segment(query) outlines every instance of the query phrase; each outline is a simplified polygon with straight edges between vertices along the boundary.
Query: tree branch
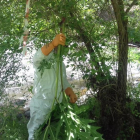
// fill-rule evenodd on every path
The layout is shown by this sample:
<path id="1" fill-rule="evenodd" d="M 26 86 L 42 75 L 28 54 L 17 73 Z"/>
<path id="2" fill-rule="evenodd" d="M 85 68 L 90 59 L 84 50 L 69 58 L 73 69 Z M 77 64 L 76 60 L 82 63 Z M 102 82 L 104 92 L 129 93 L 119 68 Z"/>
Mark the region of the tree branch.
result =
<path id="1" fill-rule="evenodd" d="M 126 13 L 128 13 L 133 6 L 134 6 L 137 1 L 138 0 L 133 0 L 133 1 L 126 10 Z"/>
<path id="2" fill-rule="evenodd" d="M 122 15 L 121 12 L 123 11 L 119 11 L 123 9 L 120 9 L 121 4 L 120 6 L 119 4 L 121 3 L 117 3 L 121 1 L 117 0 L 111 0 L 112 5 L 114 10 L 115 17 L 116 17 L 117 24 L 119 29 L 123 29 Z"/>

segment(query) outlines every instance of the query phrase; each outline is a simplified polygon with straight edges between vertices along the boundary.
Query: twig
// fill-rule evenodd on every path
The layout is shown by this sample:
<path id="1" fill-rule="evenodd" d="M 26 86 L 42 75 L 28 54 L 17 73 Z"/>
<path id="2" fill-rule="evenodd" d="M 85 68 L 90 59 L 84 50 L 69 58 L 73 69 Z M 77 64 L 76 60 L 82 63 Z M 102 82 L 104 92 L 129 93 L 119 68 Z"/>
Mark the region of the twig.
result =
<path id="1" fill-rule="evenodd" d="M 114 109 L 122 114 L 125 114 L 123 112 L 115 107 L 114 108 Z"/>
<path id="2" fill-rule="evenodd" d="M 100 92 L 105 88 L 109 86 L 114 86 L 112 85 L 116 86 L 116 84 L 111 84 L 107 85 L 103 87 L 102 88 L 100 91 Z M 117 92 L 116 89 L 115 91 Z"/>
<path id="3" fill-rule="evenodd" d="M 126 13 L 128 13 L 133 6 L 134 6 L 137 1 L 138 0 L 133 0 L 133 1 L 126 10 L 125 14 Z"/>

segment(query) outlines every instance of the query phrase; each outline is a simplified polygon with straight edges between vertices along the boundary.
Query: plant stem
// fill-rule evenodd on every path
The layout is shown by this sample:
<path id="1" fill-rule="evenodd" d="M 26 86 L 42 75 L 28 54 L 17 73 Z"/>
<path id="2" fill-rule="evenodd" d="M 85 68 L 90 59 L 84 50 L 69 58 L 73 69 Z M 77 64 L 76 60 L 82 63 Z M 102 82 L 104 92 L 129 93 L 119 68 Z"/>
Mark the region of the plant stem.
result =
<path id="1" fill-rule="evenodd" d="M 51 118 L 49 118 L 49 122 L 47 128 L 45 129 L 45 133 L 43 139 L 44 140 L 45 140 L 45 137 L 47 132 L 50 125 L 50 122 Z"/>

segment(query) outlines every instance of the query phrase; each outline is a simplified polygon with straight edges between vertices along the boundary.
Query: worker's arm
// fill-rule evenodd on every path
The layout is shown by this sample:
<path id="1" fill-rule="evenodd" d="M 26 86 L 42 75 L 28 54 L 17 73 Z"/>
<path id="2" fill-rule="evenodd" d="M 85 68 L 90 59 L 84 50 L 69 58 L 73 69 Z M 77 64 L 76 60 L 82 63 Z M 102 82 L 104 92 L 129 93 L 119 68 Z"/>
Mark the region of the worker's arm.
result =
<path id="1" fill-rule="evenodd" d="M 53 41 L 45 45 L 41 48 L 42 53 L 45 55 L 49 55 L 51 51 L 59 45 L 60 45 L 64 46 L 65 44 L 66 38 L 64 34 L 61 33 L 57 35 L 56 36 L 53 40 Z"/>
<path id="2" fill-rule="evenodd" d="M 62 34 L 57 34 L 59 35 L 55 35 L 57 36 L 52 40 L 53 41 L 45 45 L 41 48 L 39 48 L 37 52 L 35 54 L 33 58 L 33 64 L 35 68 L 38 68 L 40 66 L 40 62 L 44 59 L 47 61 L 51 58 L 53 53 L 51 53 L 54 48 L 55 48 L 60 44 L 61 45 L 65 45 L 65 43 L 66 37 Z"/>
<path id="3" fill-rule="evenodd" d="M 72 103 L 75 103 L 77 101 L 77 97 L 73 91 L 72 88 L 69 87 L 65 89 L 66 96 L 67 94 L 70 98 L 70 102 Z"/>

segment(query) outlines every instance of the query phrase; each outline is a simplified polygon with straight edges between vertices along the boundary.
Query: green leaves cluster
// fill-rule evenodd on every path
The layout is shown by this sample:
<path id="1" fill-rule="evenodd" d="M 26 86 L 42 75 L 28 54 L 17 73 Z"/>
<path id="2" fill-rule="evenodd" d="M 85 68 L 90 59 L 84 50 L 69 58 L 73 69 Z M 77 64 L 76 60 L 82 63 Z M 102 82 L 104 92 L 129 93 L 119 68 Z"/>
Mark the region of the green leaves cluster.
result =
<path id="1" fill-rule="evenodd" d="M 11 82 L 12 81 L 17 80 L 18 76 L 15 74 L 22 68 L 21 63 L 21 59 L 22 55 L 21 54 L 22 50 L 22 46 L 21 48 L 19 42 L 21 36 L 23 32 L 23 25 L 24 11 L 25 9 L 24 4 L 26 4 L 21 1 L 23 0 L 18 1 L 16 0 L 12 1 L 12 0 L 5 1 L 1 0 L 0 3 L 0 28 L 0 70 L 1 68 L 0 75 L 0 90 L 1 90 L 6 86 L 8 86 Z M 15 86 L 16 85 L 19 83 L 15 82 Z"/>
<path id="2" fill-rule="evenodd" d="M 41 131 L 37 131 L 35 132 L 36 136 L 36 140 L 37 138 L 50 139 L 59 140 L 63 139 L 68 140 L 93 140 L 97 139 L 99 140 L 103 140 L 102 136 L 97 130 L 100 128 L 96 126 L 95 125 L 95 121 L 93 120 L 82 118 L 79 117 L 78 114 L 83 113 L 89 107 L 87 106 L 83 106 L 83 108 L 78 108 L 73 109 L 73 105 L 72 107 L 69 103 L 64 102 L 56 105 L 54 110 L 51 114 L 51 121 L 50 123 L 48 122 L 43 132 L 43 129 L 41 128 L 44 128 L 45 124 L 40 127 L 39 130 Z"/>
<path id="3" fill-rule="evenodd" d="M 44 59 L 40 62 L 40 67 L 39 65 L 38 69 L 41 74 L 41 76 L 42 76 L 45 69 L 49 69 L 54 68 L 54 66 L 56 62 L 55 60 L 51 58 L 52 59 L 48 59 L 50 60 L 48 61 Z"/>
<path id="4" fill-rule="evenodd" d="M 12 106 L 7 106 L 5 105 L 0 108 L 1 112 L 0 110 L 0 139 L 3 140 L 19 140 L 28 139 L 28 133 L 26 127 L 27 129 L 27 125 L 28 119 L 24 117 L 25 116 L 19 113 L 19 108 L 15 108 Z"/>
<path id="5" fill-rule="evenodd" d="M 29 18 L 29 27 L 30 31 L 29 40 L 32 41 L 36 48 L 40 48 L 42 45 L 42 43 L 46 43 L 51 41 L 56 34 L 60 32 L 59 24 L 63 16 L 67 17 L 66 18 L 66 29 L 67 45 L 69 45 L 69 62 L 72 61 L 74 62 L 73 67 L 75 69 L 80 69 L 83 73 L 84 78 L 89 79 L 89 88 L 96 84 L 100 82 L 104 79 L 107 81 L 103 82 L 106 84 L 111 75 L 110 70 L 112 69 L 111 65 L 115 64 L 117 61 L 117 48 L 118 42 L 117 25 L 114 16 L 113 11 L 111 11 L 110 3 L 103 0 L 98 1 L 86 0 L 52 0 L 31 0 L 31 6 Z M 16 76 L 17 71 L 21 69 L 21 58 L 22 47 L 19 43 L 20 38 L 23 33 L 23 19 L 24 19 L 26 0 L 1 0 L 0 3 L 0 60 L 0 90 L 1 90 L 8 85 L 10 80 L 15 80 L 19 77 Z M 54 110 L 59 114 L 57 120 L 58 119 L 61 123 L 54 124 L 52 121 L 49 127 L 47 135 L 48 137 L 60 139 L 65 138 L 69 136 L 73 139 L 75 138 L 80 139 L 88 137 L 92 139 L 97 137 L 101 138 L 100 134 L 96 133 L 97 128 L 90 124 L 94 123 L 88 120 L 79 118 L 77 114 L 79 114 L 78 111 L 74 110 L 68 105 L 60 104 L 58 110 Z M 128 30 L 129 34 L 129 42 L 139 42 L 140 38 L 139 31 L 140 27 L 139 20 L 139 5 L 137 10 L 135 7 L 134 10 L 128 14 L 129 26 Z M 124 5 L 126 9 L 132 1 L 125 1 Z M 43 61 L 42 65 L 39 69 L 43 69 L 47 64 Z M 133 57 L 139 61 L 139 54 L 131 57 Z M 31 50 L 31 46 L 28 46 L 28 51 Z M 62 115 L 65 111 L 65 117 Z M 139 95 L 139 91 L 137 91 L 137 95 Z M 54 115 L 55 119 L 58 115 Z M 14 83 L 17 84 L 17 81 Z M 85 45 L 81 45 L 81 43 Z M 77 112 L 76 114 L 73 112 Z"/>

